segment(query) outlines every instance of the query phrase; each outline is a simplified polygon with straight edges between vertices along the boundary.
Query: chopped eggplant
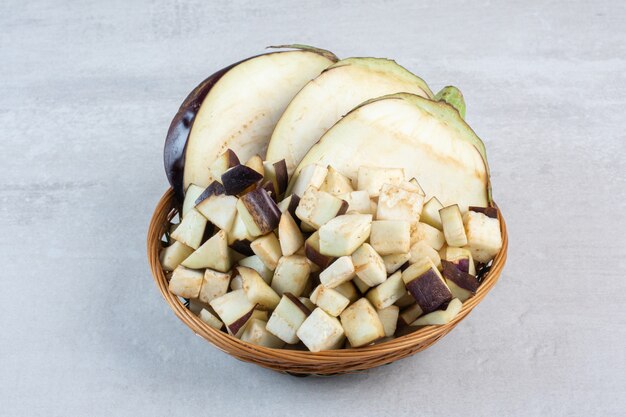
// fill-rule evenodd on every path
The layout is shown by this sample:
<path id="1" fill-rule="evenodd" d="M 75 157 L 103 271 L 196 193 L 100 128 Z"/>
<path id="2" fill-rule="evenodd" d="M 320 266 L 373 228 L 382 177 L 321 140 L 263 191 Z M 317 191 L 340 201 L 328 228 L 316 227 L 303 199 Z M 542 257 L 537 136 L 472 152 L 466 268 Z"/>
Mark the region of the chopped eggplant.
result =
<path id="1" fill-rule="evenodd" d="M 465 229 L 467 232 L 467 241 L 474 260 L 483 263 L 487 263 L 493 259 L 498 253 L 502 247 L 502 239 L 499 221 L 497 218 L 492 218 L 482 213 L 470 211 L 465 216 Z"/>
<path id="2" fill-rule="evenodd" d="M 331 256 L 323 255 L 320 251 L 320 243 L 319 232 L 315 231 L 305 242 L 304 251 L 305 255 L 312 263 L 316 265 L 321 269 L 325 269 L 333 262 L 335 258 Z"/>
<path id="3" fill-rule="evenodd" d="M 266 266 L 261 259 L 261 258 L 256 255 L 254 255 L 242 259 L 238 261 L 238 265 L 250 268 L 256 270 L 266 283 L 270 284 L 272 280 L 273 275 L 273 271 Z"/>
<path id="4" fill-rule="evenodd" d="M 207 223 L 207 219 L 195 209 L 191 209 L 183 219 L 175 231 L 171 234 L 171 238 L 194 249 L 199 249 Z"/>
<path id="5" fill-rule="evenodd" d="M 427 258 L 431 260 L 435 266 L 439 269 L 441 269 L 441 259 L 438 252 L 428 245 L 427 245 L 425 241 L 419 241 L 411 246 L 409 263 L 412 264 L 419 262 Z"/>
<path id="6" fill-rule="evenodd" d="M 203 272 L 186 268 L 183 266 L 178 266 L 173 272 L 171 279 L 170 279 L 168 288 L 171 293 L 183 298 L 197 298 L 201 288 L 203 279 Z"/>
<path id="7" fill-rule="evenodd" d="M 260 181 L 263 179 L 263 175 L 252 168 L 245 165 L 237 165 L 224 172 L 221 177 L 221 181 L 227 195 L 238 195 L 243 193 L 255 186 Z"/>
<path id="8" fill-rule="evenodd" d="M 245 325 L 250 319 L 253 313 L 255 306 L 247 297 L 242 289 L 227 293 L 222 296 L 212 300 L 210 305 L 215 311 L 226 326 L 229 333 L 236 336 L 241 334 Z"/>
<path id="9" fill-rule="evenodd" d="M 228 149 L 218 157 L 211 165 L 209 169 L 212 177 L 216 180 L 219 180 L 224 172 L 233 167 L 240 165 L 240 161 L 236 154 L 230 149 Z"/>
<path id="10" fill-rule="evenodd" d="M 347 212 L 355 212 L 363 214 L 375 214 L 377 210 L 372 210 L 372 203 L 369 194 L 365 191 L 354 191 L 342 194 L 337 195 L 337 197 L 347 202 L 348 204 Z"/>
<path id="11" fill-rule="evenodd" d="M 406 289 L 402 279 L 402 273 L 399 271 L 389 277 L 386 281 L 367 292 L 366 296 L 371 303 L 378 309 L 383 309 L 392 305 L 407 293 Z"/>
<path id="12" fill-rule="evenodd" d="M 315 229 L 318 229 L 330 220 L 345 213 L 348 207 L 348 203 L 326 192 L 320 191 L 313 187 L 309 187 L 301 198 L 298 206 L 296 210 L 296 216 L 301 220 Z"/>
<path id="13" fill-rule="evenodd" d="M 429 225 L 425 223 L 419 222 L 413 228 L 411 234 L 411 245 L 412 245 L 420 241 L 423 241 L 438 252 L 441 249 L 445 243 L 445 238 L 443 233 L 439 230 L 434 227 Z"/>
<path id="14" fill-rule="evenodd" d="M 273 310 L 278 305 L 280 298 L 276 293 L 263 279 L 254 269 L 238 266 L 237 271 L 242 279 L 242 288 L 247 298 L 252 302 L 264 309 Z"/>
<path id="15" fill-rule="evenodd" d="M 320 190 L 336 196 L 354 191 L 353 185 L 351 180 L 330 166 L 329 167 L 325 179 L 319 189 Z"/>
<path id="16" fill-rule="evenodd" d="M 350 304 L 350 300 L 334 289 L 328 288 L 322 285 L 318 285 L 310 296 L 310 300 L 316 305 L 330 315 L 334 317 L 339 316 L 344 309 Z"/>
<path id="17" fill-rule="evenodd" d="M 472 275 L 467 272 L 462 270 L 455 264 L 451 262 L 443 260 L 442 262 L 443 266 L 443 276 L 445 279 L 447 284 L 451 291 L 453 297 L 461 300 L 462 302 L 468 299 L 475 294 L 479 286 L 479 282 L 474 275 Z"/>
<path id="18" fill-rule="evenodd" d="M 162 267 L 164 271 L 172 271 L 186 258 L 194 252 L 193 248 L 187 246 L 175 240 L 171 245 L 162 249 L 160 255 L 160 260 Z"/>
<path id="19" fill-rule="evenodd" d="M 377 313 L 381 322 L 383 325 L 384 332 L 386 337 L 390 337 L 394 336 L 396 330 L 399 314 L 399 307 L 392 305 L 391 306 L 378 310 Z"/>
<path id="20" fill-rule="evenodd" d="M 433 227 L 439 230 L 443 230 L 443 228 L 439 211 L 443 206 L 439 200 L 435 197 L 433 197 L 424 204 L 420 218 L 420 221 Z"/>
<path id="21" fill-rule="evenodd" d="M 204 273 L 202 284 L 198 297 L 201 302 L 209 303 L 214 299 L 222 296 L 227 293 L 231 277 L 231 273 L 224 273 L 210 269 L 206 269 Z"/>
<path id="22" fill-rule="evenodd" d="M 459 299 L 452 299 L 445 310 L 440 310 L 432 312 L 423 316 L 411 323 L 411 326 L 440 325 L 443 325 L 448 323 L 457 316 L 460 311 L 462 307 L 462 303 Z"/>
<path id="23" fill-rule="evenodd" d="M 318 352 L 324 350 L 329 350 L 333 348 L 343 341 L 344 335 L 344 330 L 338 319 L 329 315 L 320 308 L 316 308 L 304 321 L 299 328 L 296 333 L 298 337 L 306 346 L 311 352 Z"/>
<path id="24" fill-rule="evenodd" d="M 402 220 L 413 224 L 419 221 L 423 206 L 424 200 L 424 196 L 420 193 L 420 189 L 407 182 L 402 182 L 398 184 L 384 184 L 381 189 L 377 205 L 376 220 Z"/>
<path id="25" fill-rule="evenodd" d="M 302 197 L 306 190 L 311 187 L 318 189 L 322 186 L 328 171 L 326 167 L 316 164 L 311 164 L 311 165 L 304 167 L 288 192 L 291 194 Z"/>
<path id="26" fill-rule="evenodd" d="M 277 264 L 271 284 L 272 289 L 278 294 L 290 293 L 297 297 L 302 295 L 309 279 L 310 271 L 310 264 L 304 256 L 294 255 L 281 257 Z"/>
<path id="27" fill-rule="evenodd" d="M 296 297 L 286 292 L 282 297 L 278 305 L 272 314 L 266 326 L 268 331 L 288 344 L 294 344 L 300 341 L 297 335 L 297 331 L 305 320 L 312 312 Z"/>
<path id="28" fill-rule="evenodd" d="M 211 238 L 180 264 L 186 267 L 195 269 L 210 268 L 222 272 L 226 272 L 230 270 L 232 263 L 228 246 L 226 232 L 221 230 Z"/>
<path id="29" fill-rule="evenodd" d="M 411 254 L 409 253 L 398 253 L 396 254 L 386 255 L 382 257 L 385 267 L 387 274 L 393 274 L 405 264 L 410 260 Z"/>
<path id="30" fill-rule="evenodd" d="M 372 221 L 372 216 L 363 214 L 345 214 L 337 217 L 331 220 L 321 227 L 319 231 L 320 251 L 322 254 L 336 257 L 350 255 L 369 238 Z"/>
<path id="31" fill-rule="evenodd" d="M 281 213 L 276 204 L 266 190 L 258 188 L 241 197 L 237 203 L 237 210 L 247 228 L 249 233 L 253 236 L 260 236 L 268 233 L 274 230 L 279 224 Z"/>
<path id="32" fill-rule="evenodd" d="M 355 275 L 355 269 L 352 260 L 350 256 L 342 256 L 333 262 L 329 267 L 322 271 L 319 275 L 320 280 L 323 285 L 329 288 L 333 288 L 352 279 Z"/>
<path id="33" fill-rule="evenodd" d="M 383 325 L 379 317 L 377 312 L 366 298 L 361 298 L 343 311 L 340 316 L 341 324 L 350 343 L 351 347 L 360 347 L 371 343 L 380 338 L 385 336 Z"/>
<path id="34" fill-rule="evenodd" d="M 370 286 L 375 286 L 382 283 L 387 279 L 387 275 L 383 259 L 381 257 L 373 248 L 370 244 L 364 243 L 351 255 L 355 270 L 356 275 L 364 282 Z"/>
<path id="35" fill-rule="evenodd" d="M 199 313 L 198 315 L 200 319 L 211 327 L 217 330 L 220 330 L 223 326 L 224 324 L 216 317 L 209 311 L 206 309 L 202 309 Z"/>
<path id="36" fill-rule="evenodd" d="M 278 233 L 281 249 L 284 256 L 290 256 L 297 252 L 304 244 L 304 238 L 297 224 L 288 212 L 282 214 L 278 227 Z"/>
<path id="37" fill-rule="evenodd" d="M 409 252 L 410 248 L 410 223 L 406 221 L 396 220 L 377 220 L 372 222 L 371 227 L 370 243 L 376 252 L 381 255 L 386 255 Z"/>
<path id="38" fill-rule="evenodd" d="M 452 206 L 445 207 L 439 211 L 441 218 L 445 240 L 449 246 L 462 247 L 468 244 L 462 216 L 458 205 L 450 205 Z"/>
<path id="39" fill-rule="evenodd" d="M 449 302 L 452 298 L 451 293 L 439 271 L 428 257 L 420 262 L 414 264 L 402 273 L 402 278 L 408 291 L 413 297 L 424 313 L 428 313 L 436 310 L 443 304 Z"/>
<path id="40" fill-rule="evenodd" d="M 251 243 L 251 249 L 263 262 L 271 271 L 275 270 L 279 260 L 281 258 L 282 254 L 279 241 L 274 233 L 270 233 L 257 239 Z"/>

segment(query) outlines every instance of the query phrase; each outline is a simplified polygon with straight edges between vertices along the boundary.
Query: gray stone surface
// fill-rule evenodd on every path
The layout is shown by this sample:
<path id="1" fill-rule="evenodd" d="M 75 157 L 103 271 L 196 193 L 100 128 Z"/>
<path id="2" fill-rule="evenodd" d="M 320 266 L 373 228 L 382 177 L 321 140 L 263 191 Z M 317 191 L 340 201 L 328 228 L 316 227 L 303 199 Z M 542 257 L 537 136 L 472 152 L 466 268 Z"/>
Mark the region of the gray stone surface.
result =
<path id="1" fill-rule="evenodd" d="M 626 236 L 626 118 L 626 3 L 619 1 L 408 1 L 362 2 L 350 0 L 294 2 L 280 1 L 25 1 L 6 0 L 0 3 L 0 122 L 2 139 L 0 189 L 0 258 L 2 262 L 0 301 L 0 414 L 15 416 L 161 416 L 182 415 L 275 416 L 374 415 L 487 416 L 619 416 L 626 411 Z M 167 186 L 161 163 L 163 135 L 182 98 L 201 79 L 226 64 L 258 52 L 266 45 L 293 42 L 309 43 L 332 49 L 342 57 L 365 55 L 392 57 L 425 78 L 435 90 L 451 82 L 465 91 L 469 121 L 486 143 L 492 168 L 495 198 L 502 208 L 510 228 L 509 262 L 499 283 L 480 306 L 456 330 L 432 348 L 412 358 L 365 373 L 337 378 L 292 378 L 241 363 L 211 347 L 184 327 L 161 299 L 150 277 L 145 254 L 145 232 L 155 203 Z"/>

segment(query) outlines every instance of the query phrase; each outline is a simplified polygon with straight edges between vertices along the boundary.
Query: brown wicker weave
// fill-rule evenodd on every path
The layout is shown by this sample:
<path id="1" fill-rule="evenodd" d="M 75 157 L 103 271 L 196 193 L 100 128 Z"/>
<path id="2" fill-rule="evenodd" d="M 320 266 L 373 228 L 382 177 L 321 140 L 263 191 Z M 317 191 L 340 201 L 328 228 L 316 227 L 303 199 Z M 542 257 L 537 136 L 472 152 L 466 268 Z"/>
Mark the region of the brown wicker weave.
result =
<path id="1" fill-rule="evenodd" d="M 503 217 L 499 215 L 503 240 L 502 250 L 495 258 L 488 273 L 484 277 L 476 295 L 465 302 L 459 314 L 449 324 L 438 326 L 427 326 L 411 333 L 386 342 L 365 347 L 318 352 L 268 348 L 246 343 L 221 331 L 216 330 L 207 325 L 188 309 L 179 298 L 168 291 L 168 282 L 159 260 L 160 242 L 168 223 L 176 214 L 173 204 L 173 190 L 169 189 L 162 197 L 157 206 L 150 223 L 147 240 L 147 253 L 153 277 L 162 295 L 178 317 L 197 334 L 219 349 L 240 360 L 253 363 L 266 368 L 295 375 L 331 375 L 355 372 L 390 363 L 426 349 L 448 333 L 481 301 L 496 283 L 506 261 L 508 241 L 506 227 Z"/>

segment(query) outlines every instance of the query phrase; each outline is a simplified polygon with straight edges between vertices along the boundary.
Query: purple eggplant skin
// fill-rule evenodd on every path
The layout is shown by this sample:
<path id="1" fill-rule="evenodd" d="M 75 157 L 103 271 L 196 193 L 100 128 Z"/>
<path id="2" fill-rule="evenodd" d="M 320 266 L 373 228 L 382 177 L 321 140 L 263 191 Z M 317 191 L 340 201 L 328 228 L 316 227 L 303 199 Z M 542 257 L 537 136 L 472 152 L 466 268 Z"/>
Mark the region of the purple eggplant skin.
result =
<path id="1" fill-rule="evenodd" d="M 185 157 L 185 151 L 188 138 L 196 116 L 204 99 L 212 88 L 230 69 L 243 62 L 254 57 L 251 57 L 226 67 L 218 71 L 207 78 L 196 87 L 190 93 L 183 102 L 170 124 L 165 142 L 164 151 L 164 166 L 167 177 L 170 184 L 174 190 L 176 200 L 181 204 L 184 198 L 183 180 Z"/>

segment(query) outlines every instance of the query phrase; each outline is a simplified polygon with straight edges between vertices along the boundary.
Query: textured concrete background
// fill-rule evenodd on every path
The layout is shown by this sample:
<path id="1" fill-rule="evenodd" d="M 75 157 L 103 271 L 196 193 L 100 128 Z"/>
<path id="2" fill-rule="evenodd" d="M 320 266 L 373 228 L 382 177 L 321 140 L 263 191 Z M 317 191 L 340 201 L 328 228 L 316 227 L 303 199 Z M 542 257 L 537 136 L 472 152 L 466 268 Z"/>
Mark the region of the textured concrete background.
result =
<path id="1" fill-rule="evenodd" d="M 2 139 L 0 189 L 0 259 L 2 263 L 0 299 L 0 414 L 15 416 L 162 416 L 181 415 L 276 416 L 390 415 L 475 416 L 623 416 L 626 409 L 626 202 L 626 113 L 626 3 L 619 1 L 440 1 L 423 4 L 413 1 L 389 1 L 366 5 L 354 0 L 292 2 L 227 1 L 5 1 L 0 2 L 0 122 Z M 486 143 L 492 168 L 495 198 L 502 207 L 510 228 L 509 262 L 498 285 L 468 319 L 434 347 L 414 357 L 367 373 L 331 379 L 299 379 L 277 374 L 235 360 L 209 346 L 180 323 L 159 296 L 148 271 L 144 239 L 151 210 L 167 186 L 161 160 L 164 134 L 181 100 L 197 82 L 224 65 L 259 52 L 268 44 L 304 42 L 332 49 L 341 57 L 366 55 L 392 57 L 427 80 L 434 90 L 453 82 L 466 93 L 469 121 Z"/>

